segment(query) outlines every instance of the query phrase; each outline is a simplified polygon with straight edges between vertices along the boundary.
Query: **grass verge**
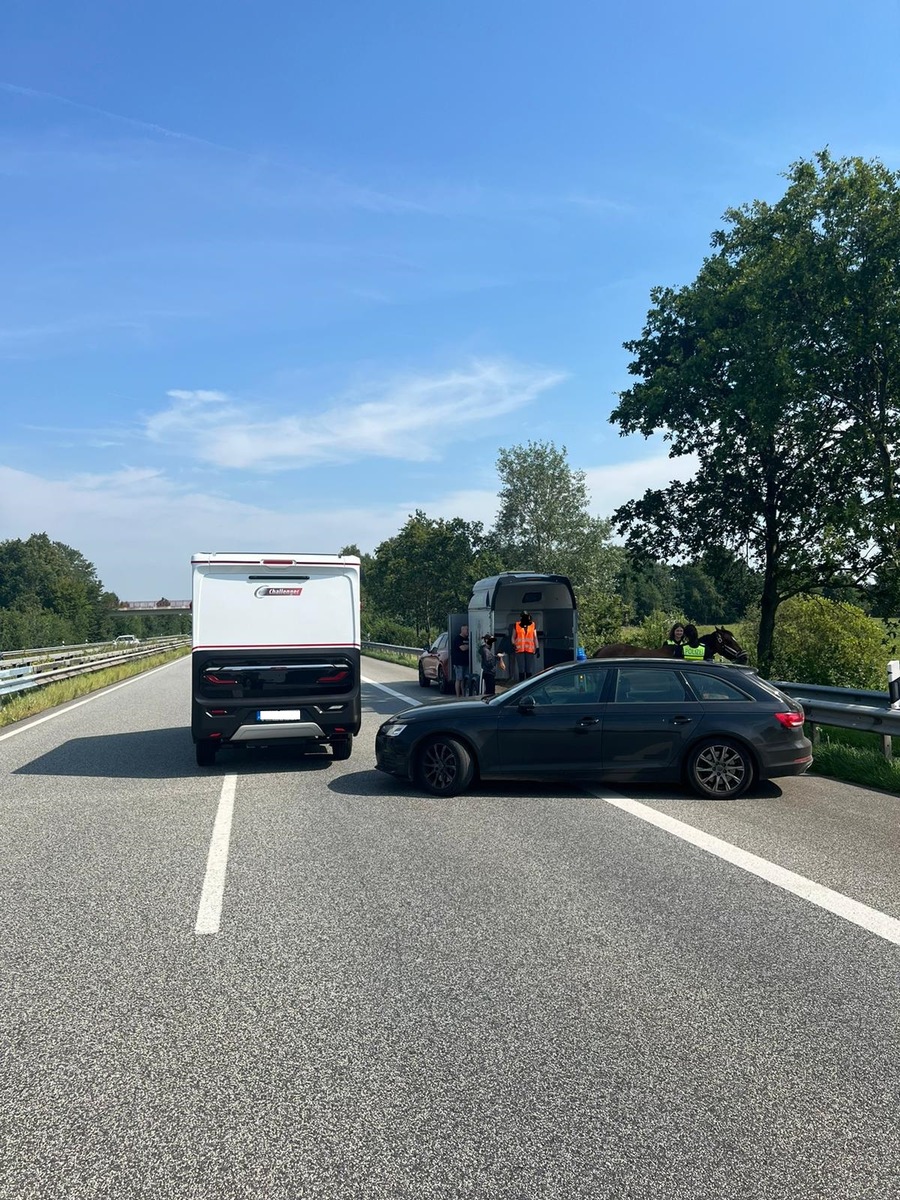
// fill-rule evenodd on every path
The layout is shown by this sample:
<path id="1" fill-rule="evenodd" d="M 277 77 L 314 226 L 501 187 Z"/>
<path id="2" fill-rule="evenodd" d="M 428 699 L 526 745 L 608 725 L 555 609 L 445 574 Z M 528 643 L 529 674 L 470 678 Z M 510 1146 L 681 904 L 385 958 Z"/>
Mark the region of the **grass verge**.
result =
<path id="1" fill-rule="evenodd" d="M 886 759 L 883 754 L 880 734 L 820 727 L 820 741 L 814 746 L 811 772 L 862 786 L 877 788 L 900 794 L 900 759 Z M 805 729 L 809 737 L 809 726 Z"/>
<path id="2" fill-rule="evenodd" d="M 153 655 L 147 658 L 49 684 L 45 687 L 35 689 L 10 699 L 0 707 L 0 727 L 14 723 L 108 686 L 190 654 L 190 645 L 175 650 Z"/>
<path id="3" fill-rule="evenodd" d="M 418 663 L 418 657 L 410 654 L 397 654 L 385 651 L 367 650 L 363 652 L 364 657 L 372 658 L 394 663 L 415 669 L 417 669 Z"/>

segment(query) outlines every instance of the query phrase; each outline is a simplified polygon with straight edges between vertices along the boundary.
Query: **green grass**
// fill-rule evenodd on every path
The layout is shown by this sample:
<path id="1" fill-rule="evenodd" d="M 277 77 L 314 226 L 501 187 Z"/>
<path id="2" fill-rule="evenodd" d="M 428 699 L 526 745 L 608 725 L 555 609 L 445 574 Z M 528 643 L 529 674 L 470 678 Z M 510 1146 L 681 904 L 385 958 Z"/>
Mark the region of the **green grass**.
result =
<path id="1" fill-rule="evenodd" d="M 813 764 L 810 772 L 863 786 L 877 788 L 900 794 L 900 759 L 886 759 L 883 754 L 881 734 L 820 726 L 820 739 L 813 749 Z M 808 737 L 810 732 L 808 725 L 805 729 Z"/>
<path id="2" fill-rule="evenodd" d="M 367 650 L 363 652 L 363 656 L 397 664 L 417 669 L 418 661 L 418 657 L 410 654 L 401 654 L 384 651 Z"/>
<path id="3" fill-rule="evenodd" d="M 49 684 L 13 697 L 0 706 L 0 726 L 9 725 L 131 677 L 180 658 L 190 653 L 190 645 L 172 651 L 162 652 L 149 657 Z"/>

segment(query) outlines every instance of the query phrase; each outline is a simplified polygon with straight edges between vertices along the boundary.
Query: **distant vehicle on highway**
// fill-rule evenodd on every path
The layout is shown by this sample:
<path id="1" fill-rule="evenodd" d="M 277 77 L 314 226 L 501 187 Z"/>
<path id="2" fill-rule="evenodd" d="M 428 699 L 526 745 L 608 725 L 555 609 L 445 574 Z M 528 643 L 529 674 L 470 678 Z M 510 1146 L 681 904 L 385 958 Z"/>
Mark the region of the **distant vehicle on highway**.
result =
<path id="1" fill-rule="evenodd" d="M 140 639 L 136 636 L 132 634 L 124 634 L 115 638 L 114 645 L 119 646 L 136 645 L 140 644 Z"/>
<path id="2" fill-rule="evenodd" d="M 811 743 L 803 734 L 804 713 L 800 704 L 763 679 L 751 668 L 722 663 L 630 658 L 587 661 L 556 666 L 496 696 L 404 710 L 383 723 L 376 736 L 376 767 L 390 774 L 408 779 L 436 796 L 452 796 L 465 790 L 475 779 L 574 779 L 586 781 L 685 783 L 707 799 L 732 799 L 762 780 L 804 773 L 812 762 Z"/>

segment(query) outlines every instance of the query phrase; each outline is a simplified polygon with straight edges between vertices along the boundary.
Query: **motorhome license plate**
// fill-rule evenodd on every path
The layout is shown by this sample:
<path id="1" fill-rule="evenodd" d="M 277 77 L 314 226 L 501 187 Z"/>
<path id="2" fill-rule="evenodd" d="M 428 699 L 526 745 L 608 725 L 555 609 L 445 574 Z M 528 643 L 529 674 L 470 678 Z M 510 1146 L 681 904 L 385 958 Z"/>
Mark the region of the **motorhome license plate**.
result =
<path id="1" fill-rule="evenodd" d="M 258 721 L 283 721 L 300 720 L 302 716 L 301 710 L 296 709 L 290 710 L 276 710 L 258 711 L 257 716 Z"/>

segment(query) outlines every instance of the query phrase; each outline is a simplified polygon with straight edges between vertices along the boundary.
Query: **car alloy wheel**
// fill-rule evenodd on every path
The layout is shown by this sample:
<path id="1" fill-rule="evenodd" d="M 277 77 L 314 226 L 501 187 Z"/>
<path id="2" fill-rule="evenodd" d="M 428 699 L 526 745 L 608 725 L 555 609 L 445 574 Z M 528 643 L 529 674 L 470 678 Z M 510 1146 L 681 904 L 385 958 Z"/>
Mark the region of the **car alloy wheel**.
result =
<path id="1" fill-rule="evenodd" d="M 474 775 L 474 766 L 470 752 L 460 742 L 448 737 L 440 737 L 427 742 L 418 755 L 416 774 L 418 784 L 430 793 L 439 796 L 451 796 L 459 794 L 469 785 Z"/>
<path id="2" fill-rule="evenodd" d="M 688 764 L 688 778 L 695 791 L 706 797 L 726 799 L 739 796 L 749 788 L 754 778 L 754 766 L 748 751 L 728 740 L 716 740 L 704 743 L 693 751 Z"/>

